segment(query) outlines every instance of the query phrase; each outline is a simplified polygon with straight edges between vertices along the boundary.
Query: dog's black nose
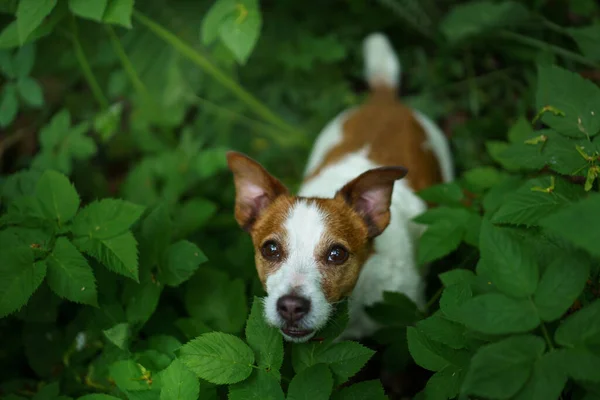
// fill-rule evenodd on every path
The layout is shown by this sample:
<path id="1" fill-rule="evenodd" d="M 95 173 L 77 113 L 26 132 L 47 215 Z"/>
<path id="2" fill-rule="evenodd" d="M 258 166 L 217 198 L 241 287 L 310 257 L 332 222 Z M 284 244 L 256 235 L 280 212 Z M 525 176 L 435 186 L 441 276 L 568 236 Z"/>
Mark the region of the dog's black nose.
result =
<path id="1" fill-rule="evenodd" d="M 277 310 L 279 314 L 286 322 L 293 323 L 297 322 L 305 316 L 310 310 L 311 302 L 307 299 L 294 295 L 285 295 L 278 299 L 277 304 Z"/>

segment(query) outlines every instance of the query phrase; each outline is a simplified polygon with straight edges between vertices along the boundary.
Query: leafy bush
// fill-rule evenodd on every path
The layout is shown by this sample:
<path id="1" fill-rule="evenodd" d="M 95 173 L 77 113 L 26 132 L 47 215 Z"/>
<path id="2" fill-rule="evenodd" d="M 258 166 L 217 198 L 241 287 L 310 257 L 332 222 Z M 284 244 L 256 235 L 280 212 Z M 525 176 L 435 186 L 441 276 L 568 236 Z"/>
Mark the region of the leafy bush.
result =
<path id="1" fill-rule="evenodd" d="M 0 127 L 0 341 L 0 397 L 8 399 L 235 399 L 375 399 L 408 397 L 418 399 L 594 399 L 600 397 L 600 301 L 599 258 L 600 88 L 589 79 L 598 79 L 599 6 L 594 2 L 500 1 L 379 1 L 376 6 L 358 1 L 320 4 L 318 10 L 291 0 L 260 4 L 256 0 L 203 2 L 148 0 L 13 0 L 0 3 Z M 382 327 L 365 341 L 334 341 L 347 323 L 347 304 L 339 303 L 335 316 L 313 342 L 302 344 L 283 343 L 281 334 L 262 319 L 262 288 L 254 270 L 252 244 L 232 219 L 233 189 L 223 153 L 230 148 L 259 154 L 263 163 L 292 187 L 297 187 L 312 138 L 339 111 L 362 101 L 360 40 L 373 30 L 385 30 L 399 50 L 405 69 L 402 99 L 439 120 L 451 137 L 460 179 L 418 193 L 434 206 L 415 220 L 428 226 L 416 254 L 419 264 L 427 264 L 428 302 L 422 310 L 401 294 L 390 293 L 366 310 Z"/>

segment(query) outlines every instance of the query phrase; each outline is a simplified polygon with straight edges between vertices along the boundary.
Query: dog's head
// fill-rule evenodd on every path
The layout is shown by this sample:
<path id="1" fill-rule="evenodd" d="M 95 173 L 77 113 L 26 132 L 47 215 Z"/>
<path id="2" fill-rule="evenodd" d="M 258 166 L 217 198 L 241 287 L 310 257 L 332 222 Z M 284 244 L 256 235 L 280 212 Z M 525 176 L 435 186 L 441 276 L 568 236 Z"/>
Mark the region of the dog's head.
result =
<path id="1" fill-rule="evenodd" d="M 372 239 L 382 233 L 390 221 L 390 205 L 394 182 L 406 175 L 407 171 L 401 167 L 382 167 L 365 172 L 341 188 L 332 199 L 293 197 L 281 182 L 272 176 L 259 164 L 241 153 L 229 152 L 227 156 L 229 168 L 233 172 L 236 190 L 235 217 L 240 226 L 250 234 L 255 248 L 255 260 L 259 277 L 268 295 L 265 300 L 265 317 L 268 323 L 280 329 L 287 341 L 303 342 L 311 338 L 315 331 L 323 327 L 332 313 L 332 306 L 350 293 L 356 284 L 360 272 L 372 249 Z"/>

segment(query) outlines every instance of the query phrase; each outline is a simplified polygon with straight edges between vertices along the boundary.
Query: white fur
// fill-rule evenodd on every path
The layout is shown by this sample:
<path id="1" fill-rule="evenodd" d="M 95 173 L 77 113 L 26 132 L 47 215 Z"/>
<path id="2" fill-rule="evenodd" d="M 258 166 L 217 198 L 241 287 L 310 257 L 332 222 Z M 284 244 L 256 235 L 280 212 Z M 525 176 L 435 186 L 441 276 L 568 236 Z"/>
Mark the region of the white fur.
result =
<path id="1" fill-rule="evenodd" d="M 268 276 L 266 283 L 268 296 L 264 299 L 266 320 L 273 326 L 282 327 L 284 322 L 277 310 L 277 301 L 280 297 L 290 294 L 293 290 L 297 295 L 307 298 L 311 303 L 311 308 L 308 313 L 300 322 L 300 329 L 318 329 L 324 326 L 331 313 L 331 306 L 327 301 L 321 289 L 321 276 L 315 255 L 315 251 L 319 243 L 323 240 L 325 232 L 325 216 L 322 211 L 313 204 L 308 204 L 304 201 L 299 201 L 291 209 L 284 224 L 285 230 L 285 247 L 287 255 L 285 261 L 276 272 Z M 310 336 L 298 340 L 284 334 L 287 340 L 294 341 L 307 341 Z"/>
<path id="2" fill-rule="evenodd" d="M 387 37 L 379 33 L 373 33 L 365 38 L 363 45 L 363 56 L 365 60 L 365 80 L 372 86 L 376 84 L 383 84 L 392 87 L 398 87 L 400 82 L 401 66 L 400 62 L 393 49 Z"/>
<path id="3" fill-rule="evenodd" d="M 419 111 L 413 109 L 413 114 L 425 131 L 428 140 L 428 144 L 436 156 L 440 165 L 443 182 L 449 182 L 454 180 L 455 176 L 453 159 L 448 142 L 444 134 L 438 126 L 428 117 Z"/>

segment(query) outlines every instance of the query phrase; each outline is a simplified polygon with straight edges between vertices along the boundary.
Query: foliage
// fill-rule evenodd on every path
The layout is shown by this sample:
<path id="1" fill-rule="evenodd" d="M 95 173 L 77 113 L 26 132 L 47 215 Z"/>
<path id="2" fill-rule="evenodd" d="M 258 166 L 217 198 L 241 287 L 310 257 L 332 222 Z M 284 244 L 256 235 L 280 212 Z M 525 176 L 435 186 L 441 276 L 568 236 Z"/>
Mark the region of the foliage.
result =
<path id="1" fill-rule="evenodd" d="M 600 396 L 600 313 L 599 248 L 600 101 L 598 51 L 600 8 L 596 2 L 502 1 L 399 1 L 319 3 L 319 10 L 294 1 L 90 0 L 10 0 L 0 3 L 0 159 L 0 397 L 13 400 L 206 399 L 376 399 L 408 397 L 418 399 L 593 399 Z M 364 94 L 360 41 L 372 31 L 385 31 L 398 51 L 404 67 L 402 100 L 436 119 L 450 137 L 459 179 L 420 191 L 421 199 L 436 205 L 414 220 L 427 227 L 415 254 L 427 281 L 427 305 L 419 307 L 402 294 L 388 293 L 366 310 L 381 328 L 363 341 L 335 341 L 347 324 L 347 303 L 337 304 L 335 316 L 313 341 L 302 344 L 283 343 L 281 333 L 264 322 L 261 297 L 265 294 L 254 272 L 252 243 L 233 220 L 233 185 L 223 155 L 229 147 L 251 153 L 292 188 L 298 187 L 307 153 L 318 131 L 340 110 L 359 104 Z"/>

